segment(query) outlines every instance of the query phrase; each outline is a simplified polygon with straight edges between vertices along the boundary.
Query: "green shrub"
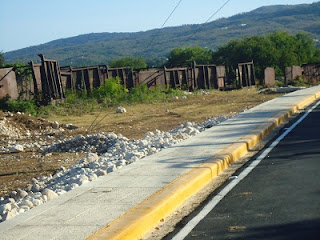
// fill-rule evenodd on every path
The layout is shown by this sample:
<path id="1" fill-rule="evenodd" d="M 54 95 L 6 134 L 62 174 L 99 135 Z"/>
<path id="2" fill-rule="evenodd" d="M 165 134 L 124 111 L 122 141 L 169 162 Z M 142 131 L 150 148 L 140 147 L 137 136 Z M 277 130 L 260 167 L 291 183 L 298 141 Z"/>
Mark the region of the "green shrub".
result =
<path id="1" fill-rule="evenodd" d="M 307 83 L 303 76 L 297 76 L 295 79 L 288 81 L 288 85 L 299 87 L 306 86 L 307 84 Z"/>
<path id="2" fill-rule="evenodd" d="M 0 109 L 4 111 L 9 111 L 8 108 L 8 102 L 10 98 L 8 94 L 7 96 L 0 98 Z"/>
<path id="3" fill-rule="evenodd" d="M 155 100 L 157 100 L 164 99 L 164 95 L 165 95 L 159 88 L 151 89 L 153 90 L 149 89 L 148 88 L 146 84 L 143 84 L 131 89 L 128 95 L 128 101 L 129 103 L 144 102 L 151 102 Z"/>
<path id="4" fill-rule="evenodd" d="M 284 79 L 279 79 L 281 78 L 277 79 L 276 79 L 275 83 L 275 87 L 284 87 L 285 86 Z"/>
<path id="5" fill-rule="evenodd" d="M 54 105 L 42 106 L 38 107 L 35 100 L 12 100 L 8 97 L 0 99 L 0 109 L 6 111 L 19 112 L 17 111 L 43 116 L 53 113 L 63 116 L 74 115 L 81 115 L 81 114 L 99 110 L 99 109 L 111 106 L 115 106 L 120 103 L 134 104 L 137 103 L 147 103 L 171 100 L 173 96 L 180 96 L 184 94 L 182 90 L 167 88 L 156 87 L 150 90 L 146 84 L 139 85 L 129 91 L 121 84 L 121 78 L 112 78 L 106 80 L 104 84 L 97 88 L 92 90 L 91 94 L 87 94 L 86 91 L 79 91 L 73 92 L 70 90 L 66 90 L 66 97 L 64 102 L 58 102 Z"/>
<path id="6" fill-rule="evenodd" d="M 149 89 L 146 84 L 142 84 L 134 88 L 130 89 L 127 99 L 128 102 L 131 103 L 143 102 L 145 103 L 159 101 L 166 101 L 172 99 L 173 96 L 178 96 L 183 95 L 183 91 L 181 90 L 169 88 L 156 87 L 152 89 Z"/>
<path id="7" fill-rule="evenodd" d="M 10 99 L 7 95 L 7 97 L 1 98 L 0 101 L 0 109 L 4 111 L 17 112 L 21 112 L 28 113 L 34 115 L 38 114 L 37 113 L 37 108 L 38 108 L 34 102 L 35 101 L 29 100 L 14 100 Z"/>
<path id="8" fill-rule="evenodd" d="M 92 97 L 100 101 L 102 100 L 108 99 L 111 103 L 115 103 L 120 102 L 126 100 L 127 95 L 128 91 L 121 83 L 121 79 L 117 77 L 116 78 L 112 78 L 106 79 L 105 83 L 92 91 Z"/>
<path id="9" fill-rule="evenodd" d="M 73 104 L 79 101 L 79 94 L 76 93 L 69 90 L 66 90 L 65 94 L 66 98 L 65 96 L 65 102 L 68 103 Z"/>
<path id="10" fill-rule="evenodd" d="M 173 96 L 181 96 L 185 93 L 181 90 L 172 88 L 167 88 L 166 90 L 165 88 L 165 93 L 171 98 Z"/>

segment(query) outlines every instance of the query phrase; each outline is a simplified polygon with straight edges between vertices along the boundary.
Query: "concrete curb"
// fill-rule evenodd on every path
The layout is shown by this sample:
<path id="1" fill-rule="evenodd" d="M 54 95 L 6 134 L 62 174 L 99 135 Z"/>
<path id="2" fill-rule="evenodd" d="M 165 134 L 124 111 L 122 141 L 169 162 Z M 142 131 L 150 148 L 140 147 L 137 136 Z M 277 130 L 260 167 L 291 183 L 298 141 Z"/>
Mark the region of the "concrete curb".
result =
<path id="1" fill-rule="evenodd" d="M 154 228 L 167 216 L 173 212 L 186 200 L 200 190 L 232 163 L 242 157 L 263 138 L 277 126 L 283 122 L 289 117 L 300 109 L 302 109 L 310 104 L 320 98 L 320 91 L 310 97 L 308 97 L 287 111 L 280 112 L 271 118 L 265 124 L 261 124 L 255 129 L 235 143 L 224 149 L 214 156 L 178 178 L 139 204 L 92 235 L 87 238 L 91 240 L 96 239 L 140 239 Z"/>

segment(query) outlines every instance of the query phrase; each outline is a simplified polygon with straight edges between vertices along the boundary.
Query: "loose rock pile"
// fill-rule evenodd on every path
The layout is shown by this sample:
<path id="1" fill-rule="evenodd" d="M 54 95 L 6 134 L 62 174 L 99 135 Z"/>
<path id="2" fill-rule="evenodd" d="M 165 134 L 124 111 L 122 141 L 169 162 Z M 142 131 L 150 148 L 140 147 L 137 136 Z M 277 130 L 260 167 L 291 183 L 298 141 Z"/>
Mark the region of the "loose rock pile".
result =
<path id="1" fill-rule="evenodd" d="M 85 136 L 79 135 L 71 139 L 57 142 L 47 147 L 39 148 L 43 154 L 48 154 L 51 152 L 87 152 L 87 156 L 76 163 L 71 167 L 67 169 L 62 167 L 52 176 L 42 177 L 37 179 L 33 178 L 31 184 L 27 185 L 24 189 L 18 189 L 5 198 L 0 198 L 0 222 L 10 219 L 21 213 L 46 202 L 75 188 L 102 176 L 121 168 L 146 156 L 150 155 L 190 137 L 195 135 L 227 119 L 227 117 L 212 118 L 201 124 L 197 124 L 190 122 L 179 125 L 177 128 L 167 132 L 163 132 L 159 130 L 152 132 L 148 132 L 145 137 L 139 140 L 128 139 L 120 134 L 110 133 L 102 133 Z"/>
<path id="2" fill-rule="evenodd" d="M 123 107 L 120 106 L 116 108 L 116 113 L 125 113 L 128 111 Z"/>
<path id="3" fill-rule="evenodd" d="M 29 149 L 39 148 L 42 146 L 46 146 L 57 139 L 67 137 L 63 134 L 65 131 L 70 132 L 78 127 L 71 124 L 62 124 L 62 125 L 57 122 L 53 122 L 26 115 L 23 113 L 0 112 L 0 152 L 11 153 L 23 152 L 24 150 Z M 34 141 L 30 142 L 31 138 Z"/>
<path id="4" fill-rule="evenodd" d="M 5 136 L 9 138 L 21 138 L 20 133 L 19 129 L 18 129 L 14 127 L 9 125 L 7 120 L 6 118 L 2 118 L 4 119 L 0 120 L 0 136 Z"/>

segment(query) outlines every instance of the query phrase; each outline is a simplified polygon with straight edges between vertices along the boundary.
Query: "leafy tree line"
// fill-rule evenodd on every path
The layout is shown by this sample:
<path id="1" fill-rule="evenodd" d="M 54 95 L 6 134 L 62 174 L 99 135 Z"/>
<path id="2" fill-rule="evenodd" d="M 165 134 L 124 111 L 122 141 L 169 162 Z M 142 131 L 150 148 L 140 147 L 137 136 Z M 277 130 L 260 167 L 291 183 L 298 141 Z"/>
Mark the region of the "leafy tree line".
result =
<path id="1" fill-rule="evenodd" d="M 144 59 L 140 57 L 141 58 L 136 58 L 128 56 L 129 57 L 124 57 L 113 61 L 111 62 L 110 67 L 129 67 L 135 69 L 140 69 L 147 68 L 147 64 L 145 60 Z"/>
<path id="2" fill-rule="evenodd" d="M 254 60 L 256 72 L 259 79 L 263 79 L 264 69 L 267 67 L 274 67 L 276 71 L 276 76 L 284 76 L 284 70 L 286 66 L 299 65 L 309 62 L 320 62 L 320 49 L 316 48 L 313 39 L 307 35 L 300 33 L 292 35 L 286 32 L 278 32 L 274 33 L 261 36 L 244 37 L 243 39 L 233 40 L 213 53 L 212 58 L 213 63 L 230 65 Z"/>
<path id="3" fill-rule="evenodd" d="M 166 58 L 146 60 L 142 58 L 137 58 L 128 56 L 115 60 L 110 63 L 110 67 L 130 67 L 134 69 L 142 69 L 147 67 L 156 65 L 158 67 L 164 66 L 171 67 L 181 67 L 190 65 L 190 62 L 194 61 L 199 64 L 215 64 L 234 65 L 241 62 L 246 62 L 254 60 L 257 77 L 262 80 L 265 67 L 274 67 L 276 71 L 276 76 L 283 76 L 285 67 L 295 65 L 300 65 L 307 62 L 320 62 L 320 49 L 315 47 L 315 41 L 308 35 L 301 33 L 294 35 L 284 32 L 277 32 L 266 35 L 246 37 L 245 38 L 232 40 L 228 43 L 215 51 L 210 49 L 197 46 L 193 47 L 182 47 L 173 49 Z M 0 53 L 0 67 L 6 66 L 1 51 Z"/>
<path id="4" fill-rule="evenodd" d="M 283 76 L 285 67 L 295 65 L 300 65 L 309 62 L 320 62 L 320 49 L 315 47 L 315 43 L 312 38 L 305 34 L 299 33 L 295 35 L 291 35 L 286 32 L 277 32 L 266 35 L 246 37 L 245 38 L 233 40 L 215 51 L 197 46 L 193 47 L 184 47 L 173 49 L 170 53 L 163 65 L 170 67 L 180 67 L 190 65 L 190 62 L 194 61 L 198 64 L 213 64 L 234 65 L 238 63 L 254 60 L 256 72 L 259 79 L 263 79 L 264 69 L 267 67 L 274 67 L 276 71 L 276 76 Z M 141 58 L 137 59 L 130 57 L 117 60 L 111 63 L 111 66 L 116 67 L 122 67 L 145 68 L 147 65 L 146 61 Z"/>
<path id="5" fill-rule="evenodd" d="M 191 64 L 189 63 L 194 61 L 199 64 L 207 64 L 212 63 L 212 51 L 208 49 L 199 47 L 200 46 L 197 46 L 193 47 L 189 47 L 177 48 L 172 50 L 168 57 L 168 61 L 164 64 L 169 67 L 179 67 L 186 66 L 190 65 Z"/>

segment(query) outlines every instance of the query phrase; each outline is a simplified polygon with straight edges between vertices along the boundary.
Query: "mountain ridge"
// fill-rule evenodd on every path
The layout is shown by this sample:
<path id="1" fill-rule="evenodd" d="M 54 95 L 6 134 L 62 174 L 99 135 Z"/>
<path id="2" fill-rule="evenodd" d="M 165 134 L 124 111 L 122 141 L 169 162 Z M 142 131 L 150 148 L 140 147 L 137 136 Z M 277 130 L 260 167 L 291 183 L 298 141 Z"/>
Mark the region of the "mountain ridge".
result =
<path id="1" fill-rule="evenodd" d="M 155 29 L 137 32 L 91 33 L 65 38 L 58 39 L 42 44 L 4 53 L 3 55 L 7 63 L 19 61 L 39 61 L 37 54 L 42 53 L 49 58 L 57 59 L 63 65 L 79 66 L 101 64 L 106 64 L 112 60 L 126 56 L 145 57 L 151 64 L 154 59 L 165 58 L 173 48 L 185 46 L 192 46 L 197 45 L 208 48 L 215 49 L 233 39 L 247 36 L 260 35 L 276 31 L 287 31 L 292 34 L 300 32 L 305 33 L 316 39 L 320 40 L 320 2 L 310 4 L 288 5 L 276 5 L 258 8 L 249 12 L 237 14 L 227 18 L 221 18 L 211 22 L 202 25 L 198 24 L 191 24 L 179 26 L 167 27 L 160 30 Z M 152 39 L 154 39 L 151 48 L 146 49 L 150 44 Z"/>

